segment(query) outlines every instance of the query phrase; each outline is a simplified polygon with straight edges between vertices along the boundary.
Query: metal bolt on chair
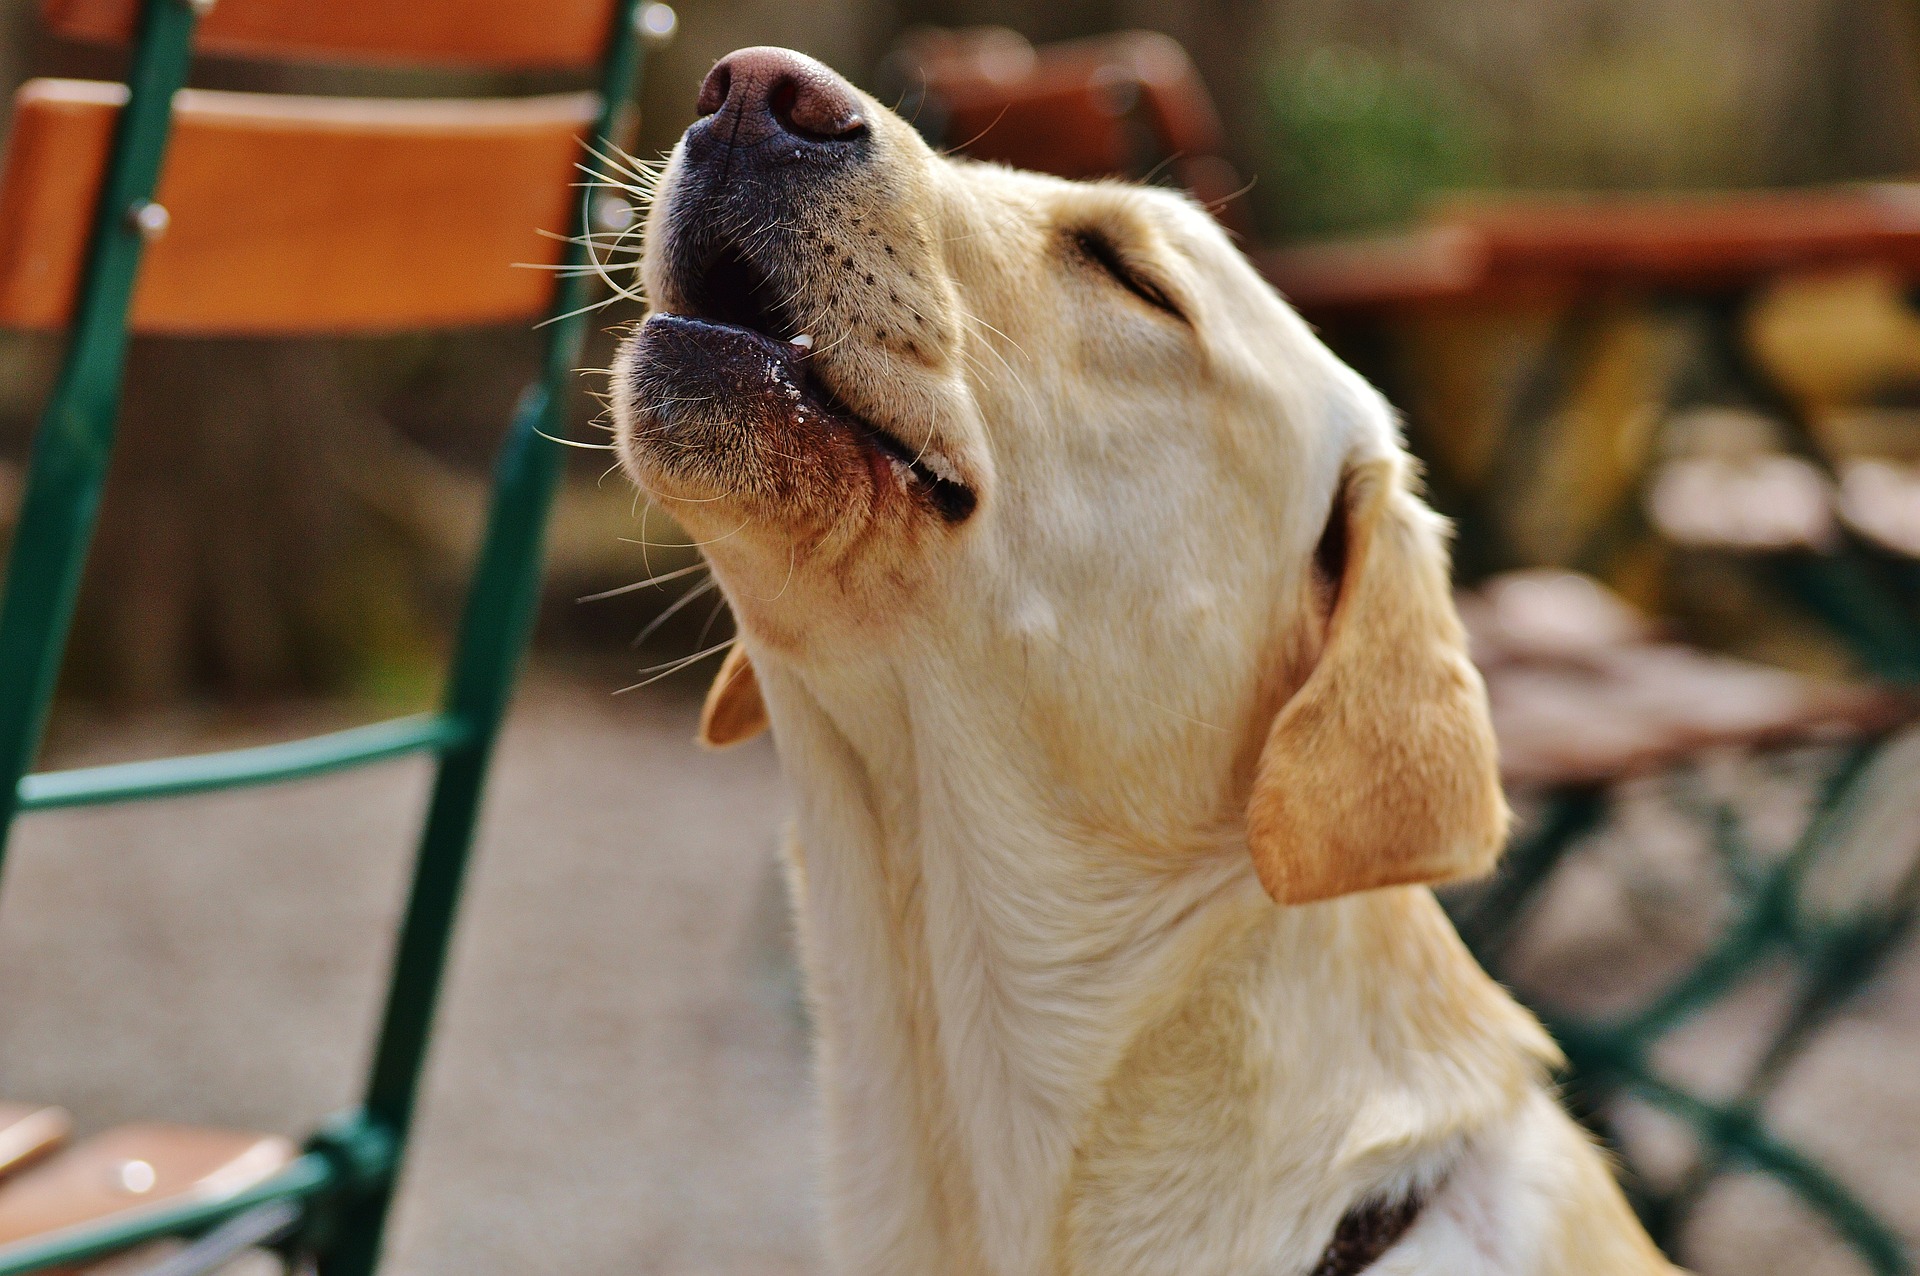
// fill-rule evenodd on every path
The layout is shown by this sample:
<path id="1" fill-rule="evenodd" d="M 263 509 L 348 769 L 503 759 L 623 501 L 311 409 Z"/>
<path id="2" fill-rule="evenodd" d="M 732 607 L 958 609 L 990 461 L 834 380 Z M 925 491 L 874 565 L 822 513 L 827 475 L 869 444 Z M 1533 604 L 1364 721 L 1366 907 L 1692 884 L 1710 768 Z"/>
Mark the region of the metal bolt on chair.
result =
<path id="1" fill-rule="evenodd" d="M 645 47 L 671 36 L 673 11 L 641 0 L 326 0 L 44 0 L 42 19 L 58 35 L 131 45 L 128 85 L 37 79 L 20 90 L 0 190 L 0 324 L 68 330 L 63 367 L 35 439 L 0 603 L 0 852 L 15 818 L 39 811 L 282 782 L 419 753 L 438 761 L 363 1101 L 296 1148 L 280 1137 L 173 1126 L 125 1126 L 68 1148 L 68 1119 L 57 1107 L 0 1104 L 0 1276 L 78 1267 L 163 1237 L 193 1242 L 149 1270 L 171 1276 L 211 1271 L 249 1247 L 274 1244 L 332 1276 L 372 1272 L 408 1134 L 490 756 L 515 680 L 537 601 L 544 526 L 559 472 L 571 374 L 583 334 L 586 271 L 511 271 L 513 262 L 582 266 L 585 207 L 573 186 L 583 140 L 604 146 L 632 101 Z M 439 711 L 258 749 L 32 774 L 110 456 L 129 334 L 274 335 L 365 333 L 534 319 L 549 316 L 541 378 L 523 393 L 495 472 L 492 504 Z M 196 50 L 252 57 L 599 71 L 598 92 L 497 100 L 392 101 L 204 91 L 183 87 Z M 570 226 L 573 245 L 538 239 L 536 229 Z M 421 209 L 459 209 L 422 235 Z"/>

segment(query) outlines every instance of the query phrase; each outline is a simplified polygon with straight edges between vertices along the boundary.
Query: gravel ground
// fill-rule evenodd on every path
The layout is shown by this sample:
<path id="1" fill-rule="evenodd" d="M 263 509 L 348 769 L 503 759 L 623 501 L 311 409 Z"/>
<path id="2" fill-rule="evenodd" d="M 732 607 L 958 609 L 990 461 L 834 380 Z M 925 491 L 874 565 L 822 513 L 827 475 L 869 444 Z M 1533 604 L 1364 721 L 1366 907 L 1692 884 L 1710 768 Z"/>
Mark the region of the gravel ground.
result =
<path id="1" fill-rule="evenodd" d="M 614 676 L 537 674 L 505 734 L 386 1270 L 399 1276 L 639 1273 L 776 1276 L 815 1270 L 813 1142 L 804 1028 L 781 947 L 784 922 L 773 858 L 784 802 L 773 754 L 764 742 L 716 756 L 695 750 L 693 683 L 613 698 Z M 0 1094 L 66 1104 L 86 1130 L 134 1119 L 169 1119 L 297 1134 L 351 1100 L 364 1062 L 426 770 L 412 764 L 283 788 L 24 820 L 10 859 L 0 944 Z M 110 753 L 62 753 L 62 764 L 244 743 L 334 723 L 283 714 L 271 723 L 146 722 L 109 731 Z"/>

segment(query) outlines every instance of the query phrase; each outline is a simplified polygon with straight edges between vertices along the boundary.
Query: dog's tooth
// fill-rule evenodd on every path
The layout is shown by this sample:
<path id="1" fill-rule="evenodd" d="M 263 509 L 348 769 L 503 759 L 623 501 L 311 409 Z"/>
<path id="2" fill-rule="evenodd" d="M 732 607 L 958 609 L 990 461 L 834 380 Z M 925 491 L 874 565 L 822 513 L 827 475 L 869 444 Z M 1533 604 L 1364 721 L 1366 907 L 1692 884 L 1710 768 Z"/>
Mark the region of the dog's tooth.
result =
<path id="1" fill-rule="evenodd" d="M 803 333 L 791 339 L 790 344 L 803 350 L 811 350 L 814 344 L 814 336 L 809 333 Z"/>
<path id="2" fill-rule="evenodd" d="M 961 479 L 958 471 L 944 454 L 930 448 L 923 451 L 919 459 L 921 464 L 943 482 L 961 485 Z"/>

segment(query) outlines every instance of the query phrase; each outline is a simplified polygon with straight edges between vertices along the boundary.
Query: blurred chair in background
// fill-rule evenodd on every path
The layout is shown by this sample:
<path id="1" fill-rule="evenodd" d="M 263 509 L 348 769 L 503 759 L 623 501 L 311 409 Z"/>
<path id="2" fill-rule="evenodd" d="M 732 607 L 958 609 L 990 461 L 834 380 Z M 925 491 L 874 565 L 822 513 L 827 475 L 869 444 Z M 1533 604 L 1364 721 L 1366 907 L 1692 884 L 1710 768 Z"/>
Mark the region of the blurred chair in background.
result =
<path id="1" fill-rule="evenodd" d="M 1245 209 L 1235 201 L 1244 183 L 1224 155 L 1225 133 L 1210 96 L 1185 50 L 1168 36 L 1150 32 L 1128 32 L 1036 47 L 1010 29 L 990 27 L 951 31 L 925 28 L 908 36 L 882 64 L 880 93 L 899 99 L 899 109 L 934 145 L 976 158 L 1080 179 L 1110 177 L 1171 181 L 1189 191 L 1235 231 L 1249 231 Z"/>
<path id="2" fill-rule="evenodd" d="M 1669 1245 L 1682 1235 L 1719 1175 L 1751 1167 L 1791 1187 L 1876 1273 L 1908 1272 L 1913 1264 L 1900 1234 L 1771 1124 L 1785 1077 L 1911 934 L 1920 902 L 1920 838 L 1907 797 L 1920 778 L 1913 736 L 1888 734 L 1914 715 L 1911 694 L 1831 684 L 1701 655 L 1595 619 L 1599 586 L 1583 577 L 1537 579 L 1510 573 L 1542 558 L 1608 577 L 1701 617 L 1702 583 L 1744 579 L 1786 607 L 1775 633 L 1759 621 L 1763 649 L 1792 656 L 1823 640 L 1830 669 L 1859 669 L 1894 686 L 1920 681 L 1920 562 L 1900 535 L 1920 494 L 1920 416 L 1890 454 L 1861 452 L 1865 432 L 1846 430 L 1842 391 L 1911 378 L 1920 343 L 1888 295 L 1920 278 L 1920 193 L 1889 187 L 1763 194 L 1455 202 L 1408 234 L 1277 250 L 1261 260 L 1274 282 L 1340 343 L 1368 349 L 1367 328 L 1429 333 L 1503 313 L 1543 315 L 1533 353 L 1502 378 L 1487 362 L 1438 374 L 1439 396 L 1387 359 L 1369 369 L 1412 407 L 1413 433 L 1459 526 L 1462 565 L 1488 583 L 1470 603 L 1511 782 L 1534 812 L 1494 883 L 1455 902 L 1463 933 L 1490 967 L 1514 979 L 1514 938 L 1552 907 L 1556 872 L 1623 820 L 1629 794 L 1650 795 L 1712 851 L 1683 870 L 1685 834 L 1667 837 L 1668 863 L 1623 869 L 1626 881 L 1687 878 L 1685 911 L 1715 924 L 1691 939 L 1693 963 L 1648 979 L 1603 1011 L 1533 997 L 1567 1050 L 1581 1099 L 1626 1140 L 1650 1225 Z M 1758 994 L 1778 1000 L 1713 1083 L 1675 1068 L 1663 1053 L 1682 1028 Z M 1769 781 L 1806 794 L 1794 837 L 1756 835 L 1759 819 L 1725 780 L 1728 751 L 1780 769 Z M 1556 612 L 1564 644 L 1540 644 L 1541 618 Z"/>

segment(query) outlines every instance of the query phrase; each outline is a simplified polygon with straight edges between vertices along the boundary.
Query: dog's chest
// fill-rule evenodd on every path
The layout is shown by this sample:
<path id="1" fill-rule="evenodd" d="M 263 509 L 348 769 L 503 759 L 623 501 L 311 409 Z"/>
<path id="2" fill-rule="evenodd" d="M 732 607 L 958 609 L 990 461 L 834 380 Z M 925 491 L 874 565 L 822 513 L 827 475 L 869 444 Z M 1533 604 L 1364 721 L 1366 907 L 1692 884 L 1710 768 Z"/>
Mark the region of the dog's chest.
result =
<path id="1" fill-rule="evenodd" d="M 867 1204 L 835 1228 L 844 1235 L 884 1233 L 889 1221 L 904 1233 L 930 1233 L 939 1265 L 924 1270 L 1038 1272 L 1050 1270 L 1075 1149 L 1104 1090 L 1142 1026 L 1163 1014 L 1208 942 L 1177 920 L 1247 875 L 1242 863 L 1210 873 L 1125 883 L 1113 872 L 1110 848 L 1042 846 L 976 836 L 983 821 L 950 810 L 889 813 L 868 805 L 865 818 L 803 820 L 807 955 L 821 1007 L 828 1059 L 822 1075 L 837 1165 L 892 1168 L 868 1179 Z"/>

